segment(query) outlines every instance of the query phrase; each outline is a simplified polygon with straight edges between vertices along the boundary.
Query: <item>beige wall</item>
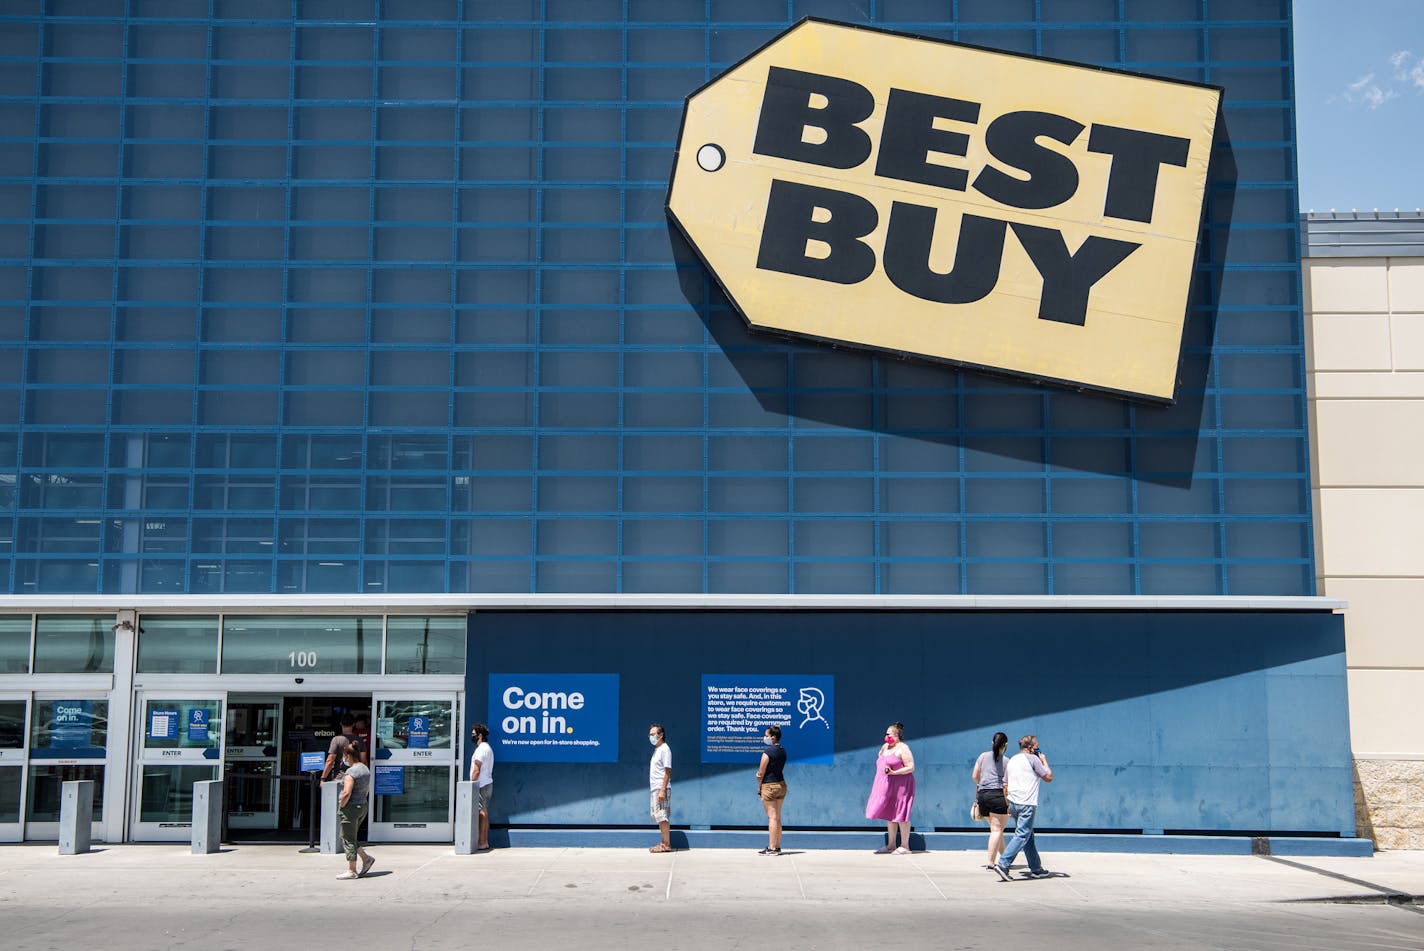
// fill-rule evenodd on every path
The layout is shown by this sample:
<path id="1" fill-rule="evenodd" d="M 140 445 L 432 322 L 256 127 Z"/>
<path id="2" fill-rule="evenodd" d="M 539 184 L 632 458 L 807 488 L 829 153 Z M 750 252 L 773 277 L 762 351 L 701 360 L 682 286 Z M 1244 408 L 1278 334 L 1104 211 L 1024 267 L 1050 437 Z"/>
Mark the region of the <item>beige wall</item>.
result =
<path id="1" fill-rule="evenodd" d="M 1357 763 L 1359 824 L 1382 847 L 1424 847 L 1424 802 L 1411 793 L 1424 788 L 1424 739 L 1417 698 L 1424 696 L 1424 258 L 1318 258 L 1305 261 L 1307 332 L 1319 594 L 1347 599 L 1346 628 L 1352 746 Z"/>

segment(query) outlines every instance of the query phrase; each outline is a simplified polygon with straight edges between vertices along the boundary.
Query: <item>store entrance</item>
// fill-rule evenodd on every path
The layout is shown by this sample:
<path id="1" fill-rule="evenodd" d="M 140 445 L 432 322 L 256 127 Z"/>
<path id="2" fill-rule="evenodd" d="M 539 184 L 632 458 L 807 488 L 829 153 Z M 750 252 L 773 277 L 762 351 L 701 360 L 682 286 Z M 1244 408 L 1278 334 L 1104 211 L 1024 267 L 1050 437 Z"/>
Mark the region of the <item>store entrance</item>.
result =
<path id="1" fill-rule="evenodd" d="M 372 694 L 318 695 L 271 695 L 231 693 L 228 698 L 225 752 L 228 842 L 296 843 L 308 841 L 311 819 L 310 775 L 301 773 L 301 754 L 316 752 L 325 755 L 334 736 L 341 731 L 341 718 L 349 713 L 355 721 L 355 732 L 365 748 L 370 750 Z"/>

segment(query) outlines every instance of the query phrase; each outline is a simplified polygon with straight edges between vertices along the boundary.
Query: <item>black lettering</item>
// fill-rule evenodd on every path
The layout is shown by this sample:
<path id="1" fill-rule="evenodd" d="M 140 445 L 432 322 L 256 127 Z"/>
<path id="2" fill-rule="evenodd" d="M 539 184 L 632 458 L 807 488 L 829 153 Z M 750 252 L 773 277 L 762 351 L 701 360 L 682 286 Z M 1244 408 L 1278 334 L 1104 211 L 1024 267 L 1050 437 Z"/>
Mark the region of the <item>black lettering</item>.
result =
<path id="1" fill-rule="evenodd" d="M 851 193 L 773 179 L 757 260 L 758 268 L 843 284 L 857 284 L 873 273 L 876 263 L 875 251 L 860 239 L 874 230 L 878 223 L 878 214 L 872 202 Z M 811 257 L 808 244 L 813 241 L 823 243 L 830 249 L 826 257 Z M 826 220 L 815 221 L 817 210 L 825 212 Z"/>
<path id="2" fill-rule="evenodd" d="M 966 188 L 967 170 L 929 162 L 930 153 L 956 156 L 965 156 L 969 140 L 967 134 L 933 128 L 934 119 L 940 118 L 973 124 L 977 121 L 980 108 L 978 103 L 891 88 L 887 103 L 876 168 L 878 176 L 961 191 Z"/>
<path id="3" fill-rule="evenodd" d="M 1006 225 L 1005 221 L 966 214 L 962 217 L 953 266 L 948 273 L 940 274 L 929 269 L 929 257 L 937 213 L 937 209 L 894 201 L 888 224 L 883 257 L 886 276 L 901 290 L 921 299 L 947 304 L 963 304 L 981 300 L 993 290 L 999 276 Z"/>
<path id="4" fill-rule="evenodd" d="M 1040 301 L 1039 318 L 1081 326 L 1085 324 L 1088 299 L 1093 286 L 1141 245 L 1135 243 L 1093 236 L 1087 238 L 1075 253 L 1069 254 L 1062 235 L 1058 230 L 1012 222 L 1011 227 L 1043 279 L 1043 290 Z"/>
<path id="5" fill-rule="evenodd" d="M 769 73 L 753 148 L 755 153 L 831 168 L 846 169 L 857 167 L 869 157 L 872 147 L 870 136 L 855 125 L 872 115 L 875 104 L 873 94 L 863 86 L 845 79 L 772 66 Z M 808 127 L 824 132 L 825 140 L 815 143 L 803 141 Z M 812 96 L 825 97 L 826 105 L 819 107 L 812 106 Z"/>
<path id="6" fill-rule="evenodd" d="M 1094 124 L 1089 134 L 1088 151 L 1112 155 L 1103 214 L 1110 217 L 1141 222 L 1151 222 L 1160 165 L 1182 166 L 1186 165 L 1190 144 L 1189 139 L 1105 125 Z"/>
<path id="7" fill-rule="evenodd" d="M 1047 112 L 1020 111 L 1003 114 L 988 125 L 985 137 L 986 148 L 995 159 L 1029 174 L 1028 180 L 1019 179 L 987 165 L 974 180 L 974 188 L 1000 204 L 1023 209 L 1041 209 L 1053 207 L 1069 200 L 1076 191 L 1079 181 L 1077 169 L 1071 159 L 1040 144 L 1038 138 L 1048 138 L 1069 146 L 1085 127 L 1074 120 Z"/>

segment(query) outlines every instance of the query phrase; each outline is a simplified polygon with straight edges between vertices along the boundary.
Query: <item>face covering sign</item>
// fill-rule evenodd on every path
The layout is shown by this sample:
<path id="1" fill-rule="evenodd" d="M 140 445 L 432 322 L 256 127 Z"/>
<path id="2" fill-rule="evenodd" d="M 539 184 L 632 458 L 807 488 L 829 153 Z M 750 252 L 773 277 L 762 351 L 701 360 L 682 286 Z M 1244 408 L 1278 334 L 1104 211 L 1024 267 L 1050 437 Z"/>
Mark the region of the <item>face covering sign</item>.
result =
<path id="1" fill-rule="evenodd" d="M 496 762 L 617 762 L 618 754 L 619 675 L 613 674 L 489 674 L 488 740 L 495 752 Z"/>
<path id="2" fill-rule="evenodd" d="M 782 730 L 781 742 L 792 762 L 832 764 L 834 753 L 834 677 L 827 675 L 753 674 L 703 674 L 702 679 L 702 763 L 756 763 L 766 747 L 762 739 L 768 726 L 776 725 Z"/>

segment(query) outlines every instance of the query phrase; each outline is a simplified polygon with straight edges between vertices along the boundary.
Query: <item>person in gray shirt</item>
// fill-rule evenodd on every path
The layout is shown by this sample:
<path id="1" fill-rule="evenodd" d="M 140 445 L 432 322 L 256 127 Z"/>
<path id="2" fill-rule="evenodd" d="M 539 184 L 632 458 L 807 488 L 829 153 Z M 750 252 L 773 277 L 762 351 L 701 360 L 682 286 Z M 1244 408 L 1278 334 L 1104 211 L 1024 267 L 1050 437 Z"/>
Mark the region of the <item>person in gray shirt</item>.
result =
<path id="1" fill-rule="evenodd" d="M 371 787 L 371 771 L 361 760 L 362 747 L 359 740 L 352 740 L 342 748 L 341 752 L 345 761 L 345 768 L 339 802 L 339 819 L 340 835 L 349 869 L 336 877 L 341 880 L 352 880 L 365 876 L 376 861 L 359 843 L 359 829 L 368 812 Z M 362 861 L 361 869 L 357 871 L 356 862 L 358 855 Z"/>
<path id="2" fill-rule="evenodd" d="M 1006 760 L 1003 754 L 1008 742 L 1006 734 L 997 731 L 992 738 L 991 749 L 980 755 L 973 768 L 972 778 L 976 785 L 976 799 L 981 817 L 987 819 L 990 829 L 988 844 L 988 864 L 984 867 L 992 868 L 1004 850 L 1004 834 L 1009 812 L 1006 796 L 1007 787 Z"/>

